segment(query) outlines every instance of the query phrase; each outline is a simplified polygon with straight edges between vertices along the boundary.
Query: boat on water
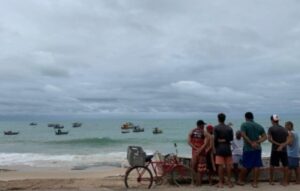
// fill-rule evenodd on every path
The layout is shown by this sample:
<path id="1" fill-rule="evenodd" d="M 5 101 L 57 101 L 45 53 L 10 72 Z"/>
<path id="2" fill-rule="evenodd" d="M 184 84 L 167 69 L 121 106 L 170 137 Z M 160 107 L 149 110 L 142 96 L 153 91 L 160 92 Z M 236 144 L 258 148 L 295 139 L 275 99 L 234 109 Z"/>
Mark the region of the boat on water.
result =
<path id="1" fill-rule="evenodd" d="M 32 122 L 28 125 L 32 126 L 36 126 L 38 124 L 34 122 Z"/>
<path id="2" fill-rule="evenodd" d="M 62 131 L 59 129 L 54 133 L 57 135 L 67 135 L 68 133 L 68 131 Z"/>
<path id="3" fill-rule="evenodd" d="M 52 128 L 57 129 L 63 129 L 65 127 L 63 125 L 57 124 Z"/>
<path id="4" fill-rule="evenodd" d="M 127 123 L 122 124 L 121 129 L 131 129 L 135 127 L 135 125 L 134 124 L 130 122 L 125 122 Z"/>
<path id="5" fill-rule="evenodd" d="M 4 135 L 18 135 L 19 133 L 20 132 L 8 131 L 4 131 Z"/>
<path id="6" fill-rule="evenodd" d="M 74 128 L 81 127 L 82 125 L 82 123 L 78 122 L 76 122 L 72 124 L 73 129 Z"/>
<path id="7" fill-rule="evenodd" d="M 152 132 L 154 133 L 152 134 L 162 134 L 164 132 L 162 130 L 157 127 L 155 127 Z"/>
<path id="8" fill-rule="evenodd" d="M 130 130 L 128 129 L 124 129 L 120 132 L 123 134 L 130 133 Z"/>
<path id="9" fill-rule="evenodd" d="M 54 123 L 50 123 L 49 122 L 48 127 L 54 127 L 60 124 Z"/>
<path id="10" fill-rule="evenodd" d="M 144 128 L 142 128 L 139 126 L 135 126 L 132 131 L 135 132 L 144 132 Z"/>

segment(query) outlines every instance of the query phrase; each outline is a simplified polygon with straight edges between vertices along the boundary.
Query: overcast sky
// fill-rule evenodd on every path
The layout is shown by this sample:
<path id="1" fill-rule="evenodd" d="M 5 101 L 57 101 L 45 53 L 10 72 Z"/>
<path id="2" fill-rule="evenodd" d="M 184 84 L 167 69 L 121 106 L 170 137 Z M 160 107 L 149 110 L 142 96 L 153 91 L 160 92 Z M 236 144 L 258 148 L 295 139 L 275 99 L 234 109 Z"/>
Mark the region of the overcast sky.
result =
<path id="1" fill-rule="evenodd" d="M 159 0 L 94 0 L 23 0 L 0 0 L 0 115 L 75 115 L 140 116 L 190 116 L 215 114 L 222 111 L 231 114 L 242 114 L 246 111 L 269 114 L 276 113 L 298 114 L 300 110 L 300 1 L 294 0 L 243 0 L 191 1 Z"/>

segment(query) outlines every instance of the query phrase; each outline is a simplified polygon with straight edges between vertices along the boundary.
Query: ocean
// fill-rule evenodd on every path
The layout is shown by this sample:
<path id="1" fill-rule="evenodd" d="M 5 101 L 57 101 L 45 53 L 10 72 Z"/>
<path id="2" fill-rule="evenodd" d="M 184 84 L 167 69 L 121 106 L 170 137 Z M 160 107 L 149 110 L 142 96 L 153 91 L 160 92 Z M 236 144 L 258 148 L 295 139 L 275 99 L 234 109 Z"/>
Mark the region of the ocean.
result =
<path id="1" fill-rule="evenodd" d="M 145 151 L 150 154 L 156 151 L 166 154 L 175 152 L 174 143 L 177 143 L 179 156 L 183 156 L 187 157 L 191 155 L 191 150 L 187 143 L 187 136 L 191 129 L 195 128 L 196 119 L 133 119 L 129 120 L 113 119 L 98 119 L 80 120 L 82 123 L 82 127 L 73 129 L 71 120 L 33 121 L 38 123 L 37 126 L 29 126 L 30 121 L 0 121 L 0 166 L 6 166 L 27 165 L 35 167 L 67 167 L 76 169 L 104 166 L 114 166 L 119 167 L 127 165 L 126 159 L 127 147 L 131 145 L 142 146 Z M 146 132 L 122 134 L 120 127 L 125 121 L 129 121 L 144 128 Z M 47 127 L 48 123 L 59 123 L 65 126 L 63 130 L 69 131 L 69 135 L 64 135 L 56 136 L 53 128 Z M 262 144 L 264 156 L 269 156 L 271 146 L 267 141 Z M 234 124 L 233 128 L 237 131 L 244 119 L 226 120 Z M 5 136 L 2 132 L 7 130 L 20 131 L 20 135 L 10 136 Z M 270 124 L 268 119 L 256 120 L 264 126 L 266 131 Z M 152 129 L 157 126 L 163 130 L 163 134 L 152 135 Z M 293 120 L 297 132 L 300 133 L 299 124 L 300 126 L 300 120 Z M 217 120 L 204 120 L 215 125 Z"/>

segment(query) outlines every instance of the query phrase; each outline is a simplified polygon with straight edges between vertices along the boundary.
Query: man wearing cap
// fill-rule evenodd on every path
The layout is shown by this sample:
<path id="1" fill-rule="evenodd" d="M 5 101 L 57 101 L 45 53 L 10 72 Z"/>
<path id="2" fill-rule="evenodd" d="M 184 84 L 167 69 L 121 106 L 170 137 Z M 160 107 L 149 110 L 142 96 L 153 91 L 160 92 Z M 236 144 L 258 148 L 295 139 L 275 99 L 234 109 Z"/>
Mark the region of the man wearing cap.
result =
<path id="1" fill-rule="evenodd" d="M 274 114 L 275 115 L 271 115 L 270 119 L 272 124 L 268 131 L 268 139 L 272 144 L 272 148 L 270 160 L 270 180 L 269 180 L 271 185 L 274 185 L 273 174 L 274 176 L 274 167 L 278 167 L 280 162 L 282 163 L 284 175 L 283 180 L 284 178 L 282 185 L 286 186 L 288 182 L 288 162 L 287 147 L 286 147 L 289 143 L 288 136 L 289 138 L 288 130 L 283 127 L 279 125 L 279 119 L 278 115 Z"/>
<path id="2" fill-rule="evenodd" d="M 206 151 L 205 153 L 206 148 L 209 144 L 210 138 L 210 136 L 204 129 L 206 123 L 202 120 L 198 120 L 197 123 L 197 127 L 190 132 L 188 138 L 188 143 L 192 148 L 192 159 L 191 163 L 192 169 L 196 172 L 197 176 L 196 178 L 197 184 L 201 185 L 202 183 L 202 178 L 204 173 L 206 173 Z"/>

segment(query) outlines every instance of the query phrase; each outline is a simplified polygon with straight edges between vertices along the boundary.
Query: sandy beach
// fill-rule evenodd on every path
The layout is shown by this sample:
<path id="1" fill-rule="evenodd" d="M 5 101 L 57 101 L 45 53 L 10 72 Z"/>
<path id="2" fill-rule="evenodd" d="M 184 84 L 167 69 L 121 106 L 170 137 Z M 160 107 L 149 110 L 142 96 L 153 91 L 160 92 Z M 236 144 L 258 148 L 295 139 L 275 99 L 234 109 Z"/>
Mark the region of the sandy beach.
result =
<path id="1" fill-rule="evenodd" d="M 62 191 L 75 190 L 86 190 L 90 191 L 97 190 L 105 191 L 114 190 L 126 190 L 123 181 L 126 168 L 118 168 L 106 167 L 78 170 L 51 168 L 40 168 L 24 166 L 19 166 L 17 167 L 2 167 L 0 173 L 0 190 L 41 190 L 45 191 L 56 190 Z M 242 190 L 246 191 L 251 190 L 257 190 L 248 185 L 243 187 L 237 186 L 231 189 L 227 188 L 219 189 L 214 186 L 210 186 L 206 185 L 199 187 L 192 186 L 182 187 L 179 188 L 172 185 L 165 184 L 160 186 L 153 186 L 152 190 L 161 190 L 165 191 L 182 190 L 201 190 L 205 191 L 218 190 Z M 278 184 L 275 186 L 271 186 L 266 182 L 264 182 L 259 185 L 259 190 L 272 191 L 282 190 L 284 187 Z M 297 190 L 300 186 L 291 183 L 288 189 L 293 190 Z"/>

